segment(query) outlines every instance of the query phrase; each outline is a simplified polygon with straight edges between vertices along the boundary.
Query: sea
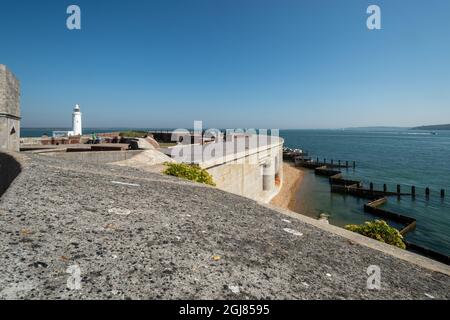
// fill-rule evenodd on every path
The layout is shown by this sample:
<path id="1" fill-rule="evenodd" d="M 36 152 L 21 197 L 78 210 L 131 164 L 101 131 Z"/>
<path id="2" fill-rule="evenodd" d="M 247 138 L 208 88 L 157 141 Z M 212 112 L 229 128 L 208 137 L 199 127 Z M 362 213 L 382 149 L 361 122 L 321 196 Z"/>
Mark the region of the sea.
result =
<path id="1" fill-rule="evenodd" d="M 434 132 L 404 129 L 387 129 L 319 130 L 291 130 L 281 131 L 280 135 L 285 139 L 285 145 L 292 148 L 299 148 L 309 153 L 310 157 L 338 161 L 356 161 L 356 168 L 342 169 L 345 178 L 361 180 L 367 188 L 372 181 L 375 190 L 382 190 L 385 183 L 390 191 L 396 191 L 397 184 L 401 185 L 402 192 L 411 192 L 411 186 L 416 186 L 416 199 L 410 196 L 390 197 L 383 208 L 395 212 L 415 218 L 417 222 L 417 228 L 406 235 L 405 240 L 450 256 L 450 131 L 438 131 Z M 316 176 L 313 170 L 305 169 L 304 180 L 296 196 L 297 201 L 295 211 L 316 218 L 322 213 L 328 214 L 330 223 L 336 225 L 358 224 L 380 218 L 363 212 L 363 206 L 367 200 L 348 195 L 331 193 L 328 178 Z M 425 198 L 425 190 L 430 187 L 430 198 Z M 444 189 L 446 193 L 444 198 L 440 197 L 440 189 Z M 392 222 L 387 221 L 392 225 L 398 227 Z"/>
<path id="2" fill-rule="evenodd" d="M 383 208 L 417 219 L 417 228 L 405 236 L 407 241 L 450 256 L 450 131 L 439 131 L 435 132 L 397 128 L 360 128 L 362 129 L 330 130 L 280 130 L 280 136 L 285 139 L 285 146 L 300 149 L 309 153 L 310 157 L 345 162 L 356 162 L 356 167 L 342 170 L 345 178 L 361 180 L 367 187 L 371 181 L 376 189 L 382 190 L 383 184 L 387 184 L 388 190 L 395 191 L 397 184 L 401 185 L 402 192 L 410 192 L 412 186 L 416 186 L 416 198 L 412 200 L 411 196 L 390 197 Z M 305 174 L 301 187 L 296 195 L 295 211 L 317 219 L 322 212 L 328 214 L 330 223 L 339 226 L 350 224 L 358 224 L 380 218 L 363 212 L 365 200 L 353 196 L 331 193 L 327 178 L 314 175 L 314 170 L 305 169 Z M 69 128 L 21 128 L 21 137 L 39 137 L 45 133 L 49 135 L 55 130 L 69 130 Z M 83 128 L 84 133 L 97 133 L 126 130 L 128 128 Z M 431 191 L 429 199 L 424 196 L 427 186 Z M 439 196 L 441 188 L 446 191 L 444 199 Z M 151 130 L 148 128 L 133 128 L 133 130 Z M 395 223 L 387 221 L 392 225 L 398 227 Z"/>

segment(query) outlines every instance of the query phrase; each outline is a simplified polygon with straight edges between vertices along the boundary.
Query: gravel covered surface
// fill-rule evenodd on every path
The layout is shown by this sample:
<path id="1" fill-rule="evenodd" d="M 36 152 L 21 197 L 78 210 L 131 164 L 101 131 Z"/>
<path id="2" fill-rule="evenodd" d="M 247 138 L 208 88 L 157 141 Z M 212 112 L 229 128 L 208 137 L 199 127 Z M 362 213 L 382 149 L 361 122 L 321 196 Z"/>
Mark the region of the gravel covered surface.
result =
<path id="1" fill-rule="evenodd" d="M 450 277 L 421 267 L 354 243 L 346 239 L 259 205 L 254 201 L 212 188 L 162 175 L 119 166 L 80 164 L 43 155 L 27 155 L 23 171 L 0 201 L 0 298 L 61 299 L 333 299 L 448 299 L 450 295 Z M 377 264 L 381 270 L 381 290 L 367 290 L 367 267 Z M 80 270 L 81 288 L 66 285 L 77 275 L 73 270 Z"/>

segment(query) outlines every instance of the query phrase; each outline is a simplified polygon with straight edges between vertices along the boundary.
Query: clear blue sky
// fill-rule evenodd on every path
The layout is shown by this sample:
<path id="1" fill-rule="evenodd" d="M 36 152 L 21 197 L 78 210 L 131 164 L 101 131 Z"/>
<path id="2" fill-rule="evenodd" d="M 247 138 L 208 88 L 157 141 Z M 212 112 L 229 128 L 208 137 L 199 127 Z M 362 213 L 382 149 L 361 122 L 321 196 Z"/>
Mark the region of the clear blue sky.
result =
<path id="1" fill-rule="evenodd" d="M 134 127 L 192 127 L 193 120 L 203 120 L 206 127 L 307 128 L 330 128 L 373 125 L 404 126 L 450 122 L 450 0 L 405 1 L 323 0 L 192 0 L 124 1 L 104 0 L 42 1 L 0 0 L 0 63 L 5 64 L 17 75 L 22 85 L 22 127 L 70 126 L 72 106 L 79 102 L 83 111 L 85 127 L 129 126 Z M 82 31 L 69 31 L 66 27 L 66 7 L 71 4 L 80 5 L 82 12 Z M 382 11 L 382 30 L 370 31 L 366 28 L 366 10 L 369 4 L 378 4 Z"/>

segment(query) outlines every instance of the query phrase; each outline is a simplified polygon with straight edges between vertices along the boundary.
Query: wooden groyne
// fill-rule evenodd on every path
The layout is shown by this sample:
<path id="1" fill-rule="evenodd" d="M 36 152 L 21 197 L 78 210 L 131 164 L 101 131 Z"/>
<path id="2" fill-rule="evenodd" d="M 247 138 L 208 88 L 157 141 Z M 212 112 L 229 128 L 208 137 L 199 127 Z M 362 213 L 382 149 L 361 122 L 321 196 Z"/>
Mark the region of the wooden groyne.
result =
<path id="1" fill-rule="evenodd" d="M 383 184 L 383 190 L 375 190 L 373 183 L 369 183 L 369 188 L 364 188 L 362 182 L 357 180 L 349 180 L 344 178 L 341 169 L 343 168 L 347 169 L 351 168 L 356 169 L 356 161 L 337 161 L 333 160 L 327 161 L 326 157 L 323 161 L 318 158 L 314 160 L 310 158 L 305 158 L 300 156 L 294 157 L 291 156 L 286 158 L 286 160 L 291 160 L 298 166 L 310 169 L 314 169 L 316 175 L 329 177 L 333 192 L 340 193 L 345 193 L 371 199 L 383 196 L 410 196 L 414 198 L 417 196 L 416 188 L 415 186 L 411 186 L 409 191 L 405 193 L 400 184 L 397 184 L 395 191 L 389 191 L 386 184 Z M 425 196 L 427 200 L 431 195 L 430 188 L 425 188 Z M 445 190 L 441 189 L 439 193 L 441 198 L 445 198 Z M 341 186 L 346 186 L 346 188 L 339 187 Z"/>
<path id="2" fill-rule="evenodd" d="M 364 206 L 364 212 L 395 222 L 404 227 L 398 232 L 403 236 L 416 228 L 417 222 L 415 218 L 410 217 L 380 208 L 383 205 L 388 201 L 388 196 L 411 196 L 413 200 L 416 196 L 416 186 L 411 186 L 411 192 L 403 192 L 399 183 L 395 191 L 389 191 L 386 184 L 383 185 L 383 190 L 375 190 L 373 183 L 369 183 L 369 188 L 364 188 L 362 181 L 345 179 L 340 168 L 356 168 L 356 161 L 336 161 L 332 160 L 327 163 L 327 159 L 320 161 L 319 157 L 313 160 L 303 153 L 299 154 L 290 153 L 285 159 L 295 162 L 296 166 L 313 169 L 316 175 L 328 177 L 331 189 L 331 192 L 351 195 L 370 200 Z M 408 250 L 410 250 L 444 263 L 450 265 L 450 256 L 448 256 L 432 250 L 407 241 L 404 241 Z M 425 199 L 429 199 L 431 193 L 429 188 L 425 188 Z M 445 190 L 441 188 L 440 193 L 441 198 L 445 198 Z"/>
<path id="3" fill-rule="evenodd" d="M 449 265 L 450 265 L 450 256 L 437 252 L 427 248 L 422 247 L 413 243 L 407 242 L 409 241 L 404 241 L 408 250 L 421 254 L 428 257 Z"/>
<path id="4" fill-rule="evenodd" d="M 319 167 L 336 168 L 356 168 L 356 163 L 355 161 L 351 162 L 347 161 L 339 161 L 341 160 L 336 161 L 332 160 L 328 163 L 326 158 L 321 161 L 318 157 L 314 160 L 311 158 L 300 155 L 302 156 L 297 156 L 293 157 L 295 163 L 300 166 L 314 169 Z"/>
<path id="5" fill-rule="evenodd" d="M 372 201 L 364 205 L 364 211 L 371 214 L 402 224 L 406 227 L 400 230 L 400 234 L 405 235 L 410 231 L 414 230 L 416 226 L 416 219 L 386 210 L 378 208 L 383 205 L 387 202 L 387 197 L 383 197 Z"/>
<path id="6" fill-rule="evenodd" d="M 364 211 L 371 214 L 384 218 L 384 219 L 394 221 L 401 224 L 405 226 L 399 231 L 402 236 L 405 236 L 409 232 L 415 229 L 417 224 L 416 219 L 383 209 L 378 208 L 383 205 L 387 202 L 387 197 L 383 197 L 376 200 L 370 202 L 364 205 Z M 432 250 L 404 240 L 404 242 L 408 250 L 424 255 L 446 264 L 450 266 L 450 257 L 441 253 Z"/>

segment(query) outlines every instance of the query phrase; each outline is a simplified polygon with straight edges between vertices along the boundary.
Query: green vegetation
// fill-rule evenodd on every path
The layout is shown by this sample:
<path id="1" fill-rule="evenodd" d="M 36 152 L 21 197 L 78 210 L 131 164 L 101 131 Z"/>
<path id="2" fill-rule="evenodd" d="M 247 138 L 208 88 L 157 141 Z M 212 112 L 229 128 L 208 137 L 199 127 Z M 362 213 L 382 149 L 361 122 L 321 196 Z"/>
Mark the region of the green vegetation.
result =
<path id="1" fill-rule="evenodd" d="M 119 133 L 119 136 L 123 137 L 134 138 L 144 138 L 146 137 L 148 133 L 145 131 L 124 131 Z"/>
<path id="2" fill-rule="evenodd" d="M 158 142 L 161 148 L 173 147 L 177 145 L 177 143 L 175 142 L 171 142 L 167 143 L 163 142 Z"/>
<path id="3" fill-rule="evenodd" d="M 210 185 L 215 186 L 212 177 L 206 170 L 202 169 L 197 165 L 193 165 L 174 163 L 164 163 L 168 168 L 164 172 L 165 174 L 178 177 L 197 182 Z"/>
<path id="4" fill-rule="evenodd" d="M 383 220 L 376 220 L 372 222 L 366 222 L 361 225 L 349 225 L 345 226 L 346 229 L 363 235 L 382 242 L 396 246 L 402 249 L 406 249 L 406 246 L 403 240 L 403 237 L 397 229 L 390 226 Z"/>

